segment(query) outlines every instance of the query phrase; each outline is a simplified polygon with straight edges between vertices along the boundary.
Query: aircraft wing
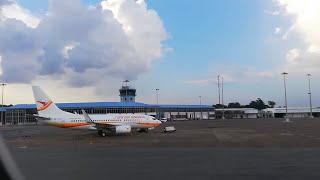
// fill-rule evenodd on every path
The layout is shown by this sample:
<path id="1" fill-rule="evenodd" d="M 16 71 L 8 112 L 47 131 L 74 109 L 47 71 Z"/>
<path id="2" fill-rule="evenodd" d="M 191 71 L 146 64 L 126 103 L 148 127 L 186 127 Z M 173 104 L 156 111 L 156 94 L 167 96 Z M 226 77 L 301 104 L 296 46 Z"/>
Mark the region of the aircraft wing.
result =
<path id="1" fill-rule="evenodd" d="M 82 109 L 82 112 L 84 116 L 86 122 L 90 124 L 94 124 L 97 129 L 110 129 L 115 127 L 116 126 L 118 125 L 108 124 L 95 123 L 89 116 L 85 111 L 85 110 Z"/>
<path id="2" fill-rule="evenodd" d="M 94 123 L 95 127 L 99 130 L 99 129 L 102 130 L 108 130 L 112 129 L 116 126 L 118 125 L 108 124 L 106 124 Z"/>

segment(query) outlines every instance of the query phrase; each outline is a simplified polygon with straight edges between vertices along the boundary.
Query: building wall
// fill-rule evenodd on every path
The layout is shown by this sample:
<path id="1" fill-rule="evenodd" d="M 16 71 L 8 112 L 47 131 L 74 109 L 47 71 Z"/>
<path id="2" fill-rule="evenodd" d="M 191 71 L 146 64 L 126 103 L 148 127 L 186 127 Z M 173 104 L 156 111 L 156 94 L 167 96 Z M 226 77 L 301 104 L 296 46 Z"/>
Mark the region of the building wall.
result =
<path id="1" fill-rule="evenodd" d="M 288 113 L 287 117 L 296 118 L 302 118 L 309 117 L 310 115 L 310 109 L 309 107 L 291 108 L 288 107 Z M 285 108 L 268 108 L 264 110 L 262 110 L 261 114 L 266 115 L 268 116 L 266 117 L 284 118 L 286 114 L 286 112 Z M 320 117 L 320 108 L 315 107 L 313 108 L 312 109 L 312 115 L 315 117 Z"/>
<path id="2" fill-rule="evenodd" d="M 246 118 L 257 118 L 257 114 L 246 114 L 249 116 Z"/>
<path id="3" fill-rule="evenodd" d="M 160 108 L 158 109 L 155 107 L 102 107 L 98 107 L 96 108 L 62 108 L 62 110 L 72 113 L 82 114 L 82 109 L 83 109 L 89 114 L 98 114 L 121 113 L 127 113 L 144 114 L 156 117 L 160 119 L 165 117 L 171 120 L 178 120 L 201 119 L 208 119 L 209 117 L 208 111 L 213 111 L 213 109 L 205 109 L 201 110 L 202 111 L 202 115 L 198 108 Z M 10 125 L 25 124 L 36 124 L 37 122 L 35 118 L 32 115 L 37 113 L 36 109 L 6 109 L 6 124 Z"/>
<path id="4" fill-rule="evenodd" d="M 32 124 L 37 122 L 35 118 L 32 115 L 37 113 L 35 109 L 15 109 L 11 110 L 11 109 L 6 111 L 6 118 L 5 116 L 6 124 L 14 125 L 17 124 Z"/>
<path id="5" fill-rule="evenodd" d="M 309 117 L 310 114 L 308 113 L 288 113 L 287 117 L 298 118 L 305 117 Z"/>
<path id="6" fill-rule="evenodd" d="M 223 109 L 216 109 L 215 112 L 215 116 L 217 119 L 221 119 L 223 117 L 227 119 L 234 119 L 251 118 L 257 118 L 258 116 L 258 110 L 253 108 L 227 108 Z"/>

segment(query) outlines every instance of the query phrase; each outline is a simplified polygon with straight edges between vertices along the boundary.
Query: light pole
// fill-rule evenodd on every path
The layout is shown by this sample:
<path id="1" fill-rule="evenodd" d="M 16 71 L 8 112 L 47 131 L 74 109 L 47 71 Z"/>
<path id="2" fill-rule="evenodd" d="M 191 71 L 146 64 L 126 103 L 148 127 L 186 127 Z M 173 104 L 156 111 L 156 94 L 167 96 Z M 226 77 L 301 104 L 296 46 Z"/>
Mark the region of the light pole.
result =
<path id="1" fill-rule="evenodd" d="M 284 77 L 284 86 L 285 100 L 286 114 L 286 122 L 290 122 L 289 118 L 287 116 L 287 101 L 286 86 L 286 75 L 289 73 L 283 72 L 282 74 Z"/>
<path id="2" fill-rule="evenodd" d="M 125 86 L 126 90 L 126 96 L 125 101 L 126 99 L 125 103 L 126 101 L 126 115 L 128 113 L 127 108 L 127 100 L 128 100 L 127 96 L 127 92 L 128 88 L 127 83 L 130 81 L 128 80 L 123 81 L 126 83 L 126 88 Z"/>
<path id="3" fill-rule="evenodd" d="M 309 94 L 308 92 L 309 96 L 310 110 L 310 118 L 313 118 L 312 113 L 312 107 L 311 92 L 311 87 L 310 83 L 311 85 L 310 80 L 311 74 L 307 74 L 308 78 L 309 86 Z"/>
<path id="4" fill-rule="evenodd" d="M 218 98 L 219 106 L 221 104 L 220 99 L 220 75 L 218 75 Z"/>
<path id="5" fill-rule="evenodd" d="M 201 106 L 200 109 L 201 117 L 200 116 L 201 120 L 203 119 L 202 108 Z M 202 105 L 201 99 L 202 101 L 202 96 L 197 96 L 199 97 L 199 101 L 200 105 Z"/>
<path id="6" fill-rule="evenodd" d="M 156 95 L 157 107 L 156 114 L 156 118 L 159 119 L 159 117 L 158 112 L 159 114 L 158 109 L 158 93 L 159 89 L 156 89 Z"/>
<path id="7" fill-rule="evenodd" d="M 3 98 L 4 100 L 3 96 L 4 90 L 4 86 L 7 84 L 3 83 L 1 84 L 2 88 L 2 101 L 1 106 L 3 109 Z M 6 122 L 3 122 L 3 111 L 1 111 L 1 123 L 3 124 Z"/>
<path id="8" fill-rule="evenodd" d="M 222 95 L 221 93 L 222 97 L 222 104 L 223 108 L 222 113 L 222 119 L 225 119 L 224 114 L 224 86 L 223 77 L 221 77 L 222 79 L 221 78 L 222 84 L 221 82 L 222 88 Z"/>

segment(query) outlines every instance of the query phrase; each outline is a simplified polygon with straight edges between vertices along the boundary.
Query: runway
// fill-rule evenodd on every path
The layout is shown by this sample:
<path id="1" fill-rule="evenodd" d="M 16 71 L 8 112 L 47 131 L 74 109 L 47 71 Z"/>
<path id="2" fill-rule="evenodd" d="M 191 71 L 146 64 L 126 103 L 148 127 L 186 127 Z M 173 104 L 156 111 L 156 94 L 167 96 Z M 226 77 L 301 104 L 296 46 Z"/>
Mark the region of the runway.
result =
<path id="1" fill-rule="evenodd" d="M 167 179 L 318 179 L 320 175 L 319 169 L 320 159 L 320 119 L 297 119 L 291 124 L 283 124 L 281 119 L 238 119 L 236 120 L 223 120 L 171 122 L 163 124 L 150 133 L 134 133 L 130 135 L 113 136 L 105 138 L 99 137 L 95 132 L 63 129 L 44 126 L 1 127 L 0 130 L 13 155 L 20 169 L 27 179 L 44 179 L 48 180 L 55 179 Z M 174 125 L 177 129 L 177 133 L 161 133 L 163 126 Z"/>
<path id="2" fill-rule="evenodd" d="M 319 166 L 320 149 L 253 149 L 249 148 L 233 149 L 176 148 L 111 148 L 107 149 L 101 148 L 75 148 L 66 149 L 52 149 L 40 148 L 31 150 L 29 149 L 18 149 L 13 152 L 21 169 L 23 174 L 29 179 L 68 179 L 174 179 L 269 179 L 317 179 L 320 177 Z"/>

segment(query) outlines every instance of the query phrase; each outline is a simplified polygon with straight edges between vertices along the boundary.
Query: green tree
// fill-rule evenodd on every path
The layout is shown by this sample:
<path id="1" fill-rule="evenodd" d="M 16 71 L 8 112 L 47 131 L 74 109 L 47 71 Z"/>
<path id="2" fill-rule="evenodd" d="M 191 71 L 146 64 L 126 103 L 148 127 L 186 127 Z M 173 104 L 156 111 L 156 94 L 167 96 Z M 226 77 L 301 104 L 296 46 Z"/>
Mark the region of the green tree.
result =
<path id="1" fill-rule="evenodd" d="M 268 103 L 269 107 L 274 108 L 276 104 L 274 101 L 268 101 Z"/>
<path id="2" fill-rule="evenodd" d="M 217 109 L 226 108 L 227 106 L 221 104 L 212 105 L 215 106 L 213 107 Z"/>
<path id="3" fill-rule="evenodd" d="M 238 102 L 233 102 L 228 104 L 228 108 L 241 108 L 241 104 Z"/>
<path id="4" fill-rule="evenodd" d="M 264 109 L 268 107 L 263 101 L 263 100 L 259 98 L 258 97 L 256 101 L 251 101 L 246 107 L 254 108 L 259 110 Z"/>

